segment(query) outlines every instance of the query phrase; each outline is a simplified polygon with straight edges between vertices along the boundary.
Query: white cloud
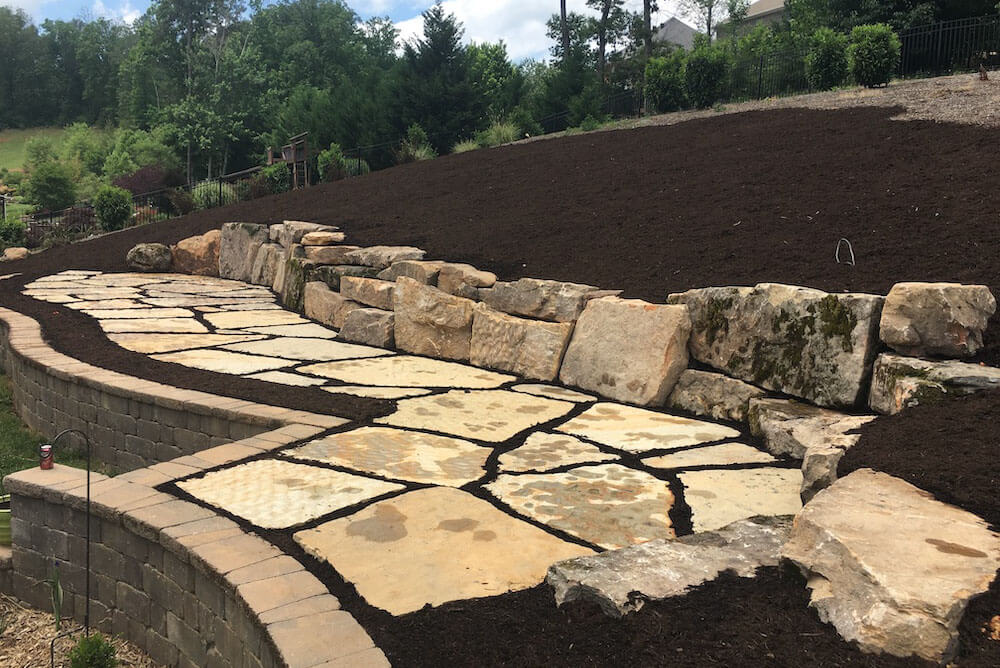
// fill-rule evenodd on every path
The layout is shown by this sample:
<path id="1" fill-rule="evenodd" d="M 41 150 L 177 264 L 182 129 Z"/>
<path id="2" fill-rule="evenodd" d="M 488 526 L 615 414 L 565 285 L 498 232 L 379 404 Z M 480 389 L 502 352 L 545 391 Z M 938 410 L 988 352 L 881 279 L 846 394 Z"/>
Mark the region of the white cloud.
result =
<path id="1" fill-rule="evenodd" d="M 39 15 L 39 10 L 42 5 L 46 4 L 47 0 L 0 0 L 0 6 L 4 6 L 16 9 L 20 9 L 33 18 L 37 18 Z"/>
<path id="2" fill-rule="evenodd" d="M 540 2 L 536 0 L 444 0 L 442 4 L 446 12 L 454 14 L 464 25 L 466 42 L 495 42 L 502 40 L 507 44 L 509 55 L 514 62 L 527 58 L 547 58 L 552 44 L 546 35 L 546 23 L 551 15 L 558 12 L 560 6 L 554 2 Z M 422 35 L 423 20 L 416 10 L 413 17 L 396 23 L 403 40 L 407 41 Z M 675 2 L 661 2 L 661 10 L 653 20 L 663 21 L 675 14 Z M 586 5 L 585 0 L 568 0 L 568 11 L 595 14 Z M 642 11 L 642 0 L 626 0 L 626 6 L 635 11 Z M 379 0 L 369 0 L 369 4 L 400 4 Z M 431 4 L 424 2 L 425 7 Z"/>
<path id="3" fill-rule="evenodd" d="M 143 12 L 133 7 L 130 0 L 125 0 L 125 2 L 116 7 L 109 7 L 101 0 L 95 0 L 92 9 L 94 16 L 130 24 L 135 22 L 141 16 Z"/>

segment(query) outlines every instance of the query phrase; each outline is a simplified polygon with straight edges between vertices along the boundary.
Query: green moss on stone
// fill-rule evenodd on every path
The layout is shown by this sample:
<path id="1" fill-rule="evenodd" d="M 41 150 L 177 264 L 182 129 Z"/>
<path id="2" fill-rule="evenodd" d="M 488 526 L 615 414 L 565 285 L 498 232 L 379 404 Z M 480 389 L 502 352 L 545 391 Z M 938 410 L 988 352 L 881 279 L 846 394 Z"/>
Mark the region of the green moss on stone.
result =
<path id="1" fill-rule="evenodd" d="M 844 306 L 835 295 L 828 295 L 820 301 L 818 306 L 820 323 L 820 332 L 828 338 L 840 337 L 842 341 L 841 345 L 844 353 L 853 353 L 852 334 L 858 323 L 857 318 L 851 310 Z"/>
<path id="2" fill-rule="evenodd" d="M 703 316 L 698 327 L 704 331 L 708 345 L 713 345 L 717 339 L 729 332 L 730 311 L 734 303 L 734 298 L 712 298 L 706 303 Z"/>

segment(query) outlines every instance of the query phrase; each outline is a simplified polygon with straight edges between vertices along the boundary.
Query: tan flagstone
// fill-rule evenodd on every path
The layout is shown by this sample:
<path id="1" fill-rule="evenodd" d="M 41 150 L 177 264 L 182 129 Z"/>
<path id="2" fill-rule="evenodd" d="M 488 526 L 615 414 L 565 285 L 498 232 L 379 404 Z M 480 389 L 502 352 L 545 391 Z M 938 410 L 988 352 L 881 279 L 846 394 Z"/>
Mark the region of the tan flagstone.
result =
<path id="1" fill-rule="evenodd" d="M 125 349 L 145 354 L 173 352 L 198 348 L 203 348 L 251 340 L 260 337 L 260 335 L 180 334 L 111 334 L 107 337 L 113 342 Z"/>
<path id="2" fill-rule="evenodd" d="M 359 591 L 368 603 L 398 616 L 429 605 L 437 606 L 449 601 L 492 596 L 533 587 L 542 581 L 549 565 L 559 560 L 594 553 L 587 549 L 560 540 L 523 521 L 512 518 L 481 499 L 456 489 L 436 488 L 414 491 L 373 505 L 349 517 L 328 522 L 312 530 L 296 533 L 294 539 L 310 554 L 327 562 Z"/>
<path id="3" fill-rule="evenodd" d="M 458 487 L 481 478 L 485 473 L 484 465 L 492 450 L 463 440 L 398 429 L 379 427 L 363 427 L 353 431 L 334 434 L 292 450 L 289 454 L 298 459 L 319 461 L 392 479 L 454 487 Z"/>
<path id="4" fill-rule="evenodd" d="M 644 463 L 652 467 L 668 469 L 715 465 L 732 465 L 758 463 L 771 463 L 778 460 L 767 453 L 747 445 L 739 443 L 727 443 L 718 445 L 685 450 L 656 457 L 645 459 Z"/>
<path id="5" fill-rule="evenodd" d="M 177 483 L 182 489 L 205 502 L 245 519 L 262 528 L 284 528 L 296 525 L 391 492 L 403 489 L 400 485 L 317 467 L 276 460 L 262 460 L 207 474 L 202 478 Z"/>
<path id="6" fill-rule="evenodd" d="M 276 369 L 289 366 L 293 363 L 288 360 L 270 357 L 249 355 L 210 349 L 200 349 L 152 356 L 157 360 L 215 372 L 241 375 Z"/>
<path id="7" fill-rule="evenodd" d="M 142 287 L 148 285 L 156 285 L 168 282 L 173 279 L 173 275 L 169 275 L 155 274 L 151 275 L 137 274 L 105 274 L 100 276 L 89 278 L 81 281 L 81 285 L 90 286 L 113 287 Z"/>
<path id="8" fill-rule="evenodd" d="M 112 300 L 78 301 L 67 306 L 75 310 L 112 310 L 135 309 L 149 309 L 152 305 L 146 304 L 137 300 L 127 299 L 112 299 Z"/>
<path id="9" fill-rule="evenodd" d="M 270 371 L 246 376 L 249 378 L 268 382 L 296 386 L 315 386 L 324 384 L 327 380 L 314 378 L 294 373 L 279 371 Z"/>
<path id="10" fill-rule="evenodd" d="M 68 304 L 80 301 L 75 297 L 68 294 L 43 292 L 34 290 L 24 292 L 25 295 L 42 301 L 59 304 Z"/>
<path id="11" fill-rule="evenodd" d="M 263 334 L 285 337 L 322 338 L 331 339 L 337 336 L 337 331 L 314 323 L 299 325 L 285 325 L 254 327 L 246 328 L 247 331 Z"/>
<path id="12" fill-rule="evenodd" d="M 639 453 L 659 449 L 669 449 L 739 437 L 741 433 L 732 428 L 701 421 L 689 419 L 613 403 L 599 403 L 576 418 L 557 428 L 558 431 L 584 437 L 596 442 L 633 453 Z"/>
<path id="13" fill-rule="evenodd" d="M 308 324 L 307 320 L 294 313 L 282 310 L 275 311 L 270 310 L 244 311 L 209 314 L 205 316 L 212 325 L 220 329 L 237 329 L 270 325 L 287 325 Z"/>
<path id="14" fill-rule="evenodd" d="M 303 368 L 304 371 L 350 384 L 401 387 L 447 387 L 477 389 L 496 388 L 516 378 L 456 363 L 403 355 L 385 358 L 325 363 Z"/>
<path id="15" fill-rule="evenodd" d="M 208 333 L 208 329 L 194 318 L 172 318 L 170 319 L 130 319 L 108 320 L 100 322 L 102 329 L 107 333 Z"/>
<path id="16" fill-rule="evenodd" d="M 61 280 L 42 283 L 36 281 L 25 285 L 25 290 L 34 290 L 40 292 L 62 292 L 80 289 L 87 289 L 87 287 L 82 281 L 70 280 Z"/>
<path id="17" fill-rule="evenodd" d="M 230 304 L 225 304 L 218 307 L 220 311 L 241 311 L 264 310 L 278 310 L 283 308 L 281 305 L 274 303 L 251 301 L 250 303 Z"/>
<path id="18" fill-rule="evenodd" d="M 196 311 L 202 313 L 215 313 L 222 312 L 222 309 L 217 307 L 207 306 L 197 306 L 192 308 Z"/>
<path id="19" fill-rule="evenodd" d="M 225 346 L 224 349 L 253 354 L 276 356 L 304 361 L 337 360 L 378 357 L 392 355 L 392 351 L 365 346 L 343 343 L 322 338 L 281 337 L 281 338 Z"/>
<path id="20" fill-rule="evenodd" d="M 497 481 L 486 486 L 491 493 L 519 513 L 607 549 L 615 549 L 660 538 L 671 538 L 675 535 L 669 515 L 675 499 L 667 483 L 646 473 L 615 464 L 576 468 L 564 473 L 544 474 L 500 475 Z"/>
<path id="21" fill-rule="evenodd" d="M 99 300 L 122 299 L 137 299 L 141 297 L 141 293 L 137 290 L 132 288 L 101 288 L 85 289 L 81 288 L 68 291 L 71 294 L 82 300 Z"/>
<path id="22" fill-rule="evenodd" d="M 335 394 L 344 394 L 368 398 L 391 400 L 429 395 L 433 390 L 417 388 L 383 387 L 377 387 L 355 386 L 344 385 L 342 386 L 330 386 L 323 389 Z"/>
<path id="23" fill-rule="evenodd" d="M 575 464 L 602 462 L 616 460 L 617 456 L 601 452 L 597 447 L 567 435 L 538 432 L 530 435 L 523 445 L 499 457 L 500 470 L 504 472 L 520 472 L 533 471 L 542 472 L 564 466 Z"/>
<path id="24" fill-rule="evenodd" d="M 246 298 L 232 297 L 228 298 L 212 296 L 184 295 L 183 296 L 161 297 L 144 297 L 143 302 L 152 306 L 163 307 L 183 307 L 206 306 L 235 305 L 264 304 L 273 304 L 274 296 L 261 296 L 253 298 Z"/>
<path id="25" fill-rule="evenodd" d="M 695 532 L 716 530 L 738 520 L 759 515 L 768 516 L 795 515 L 802 507 L 800 496 L 802 477 L 800 469 L 761 468 L 744 470 L 711 470 L 682 473 L 679 477 L 684 486 L 685 499 L 692 510 L 692 517 Z"/>
<path id="26" fill-rule="evenodd" d="M 175 318 L 194 317 L 194 312 L 185 309 L 171 308 L 165 308 L 161 309 L 144 307 L 145 308 L 136 308 L 109 310 L 83 310 L 84 313 L 99 320 L 144 318 Z"/>
<path id="27" fill-rule="evenodd" d="M 505 441 L 525 430 L 561 417 L 573 409 L 573 404 L 501 390 L 453 390 L 444 394 L 400 400 L 397 404 L 397 411 L 389 416 L 377 419 L 379 423 L 411 428 L 422 429 L 490 442 L 500 442 Z"/>
<path id="28" fill-rule="evenodd" d="M 526 383 L 513 386 L 509 389 L 515 391 L 542 397 L 578 403 L 587 403 L 592 401 L 596 401 L 596 397 L 571 390 L 563 387 L 541 384 Z"/>

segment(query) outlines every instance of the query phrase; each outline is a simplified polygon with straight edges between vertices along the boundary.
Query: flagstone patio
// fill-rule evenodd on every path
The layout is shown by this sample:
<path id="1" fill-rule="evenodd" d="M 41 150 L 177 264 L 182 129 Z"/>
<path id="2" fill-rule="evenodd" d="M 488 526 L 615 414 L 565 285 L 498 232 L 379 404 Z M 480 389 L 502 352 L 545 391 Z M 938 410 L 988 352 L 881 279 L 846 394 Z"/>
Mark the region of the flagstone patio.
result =
<path id="1" fill-rule="evenodd" d="M 784 515 L 798 512 L 801 477 L 797 462 L 779 460 L 747 443 L 745 434 L 728 426 L 605 401 L 567 388 L 522 381 L 515 376 L 336 340 L 337 332 L 282 308 L 270 290 L 225 280 L 187 276 L 66 272 L 28 284 L 24 294 L 81 311 L 97 319 L 111 342 L 159 361 L 290 386 L 313 386 L 335 393 L 396 400 L 393 413 L 368 423 L 354 422 L 280 449 L 176 480 L 177 489 L 201 503 L 241 520 L 255 529 L 279 532 L 352 583 L 369 604 L 397 615 L 453 600 L 494 595 L 538 585 L 550 564 L 563 559 L 693 531 L 707 531 L 752 515 Z"/>

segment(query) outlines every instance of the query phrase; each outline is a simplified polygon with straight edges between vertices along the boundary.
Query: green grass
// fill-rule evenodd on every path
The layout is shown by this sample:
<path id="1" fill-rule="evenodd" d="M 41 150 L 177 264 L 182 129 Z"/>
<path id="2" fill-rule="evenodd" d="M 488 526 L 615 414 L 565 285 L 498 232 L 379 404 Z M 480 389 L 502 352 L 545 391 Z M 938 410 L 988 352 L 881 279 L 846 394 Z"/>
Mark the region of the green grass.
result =
<path id="1" fill-rule="evenodd" d="M 5 168 L 12 170 L 21 170 L 25 161 L 25 147 L 28 140 L 36 136 L 47 136 L 53 140 L 59 150 L 64 132 L 63 128 L 32 128 L 30 129 L 9 129 L 0 131 L 0 169 Z"/>
<path id="2" fill-rule="evenodd" d="M 9 378 L 0 374 L 0 478 L 14 472 L 38 465 L 38 447 L 48 440 L 27 428 L 13 410 L 12 396 Z M 80 468 L 84 468 L 85 458 L 74 453 L 61 450 L 56 452 L 56 459 L 59 464 Z M 3 493 L 1 484 L 0 493 Z"/>

